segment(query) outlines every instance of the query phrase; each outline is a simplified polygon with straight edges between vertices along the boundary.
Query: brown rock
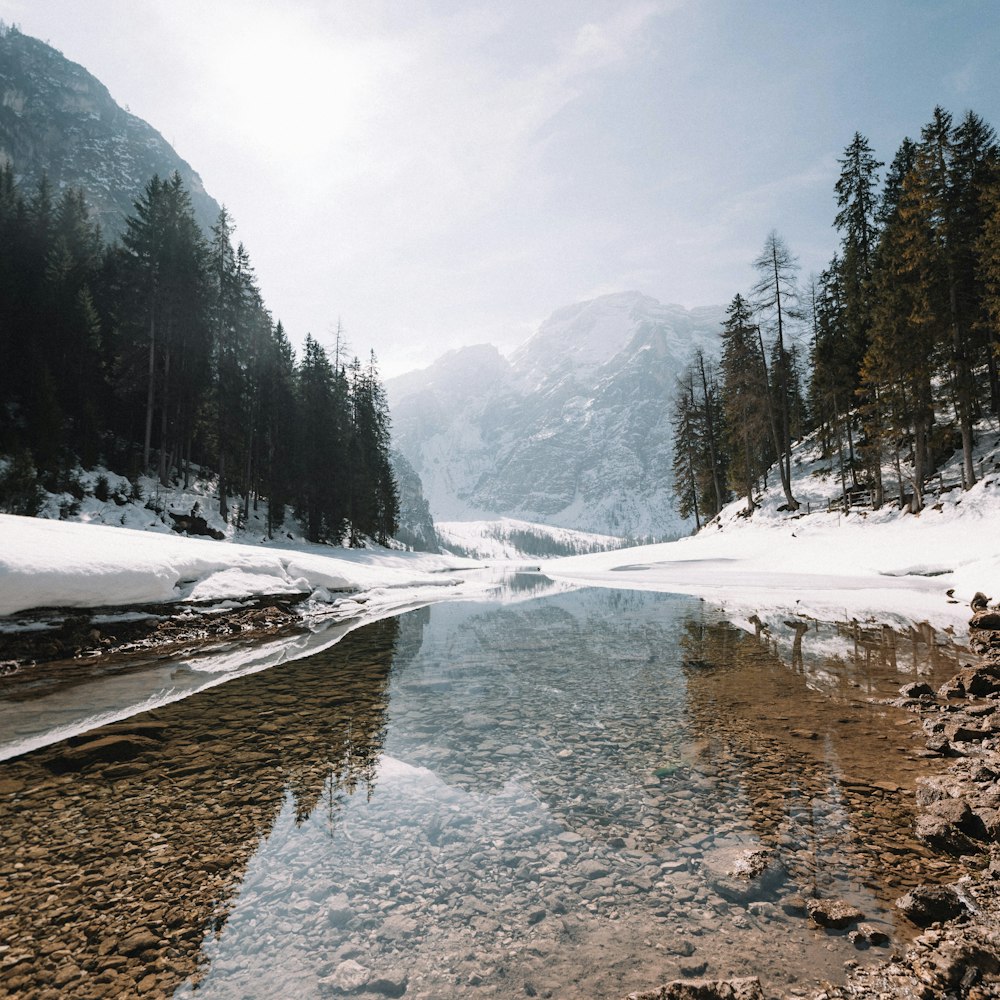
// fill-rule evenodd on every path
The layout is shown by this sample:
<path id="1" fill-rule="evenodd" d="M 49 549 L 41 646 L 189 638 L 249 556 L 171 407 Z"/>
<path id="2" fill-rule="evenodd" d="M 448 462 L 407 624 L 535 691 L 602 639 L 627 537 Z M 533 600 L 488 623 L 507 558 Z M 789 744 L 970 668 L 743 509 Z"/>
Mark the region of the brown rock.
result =
<path id="1" fill-rule="evenodd" d="M 966 907 L 956 891 L 951 886 L 934 886 L 922 885 L 915 888 L 896 901 L 896 906 L 911 922 L 921 927 L 926 927 L 933 923 L 953 919 L 965 911 Z"/>
<path id="2" fill-rule="evenodd" d="M 154 989 L 158 981 L 158 976 L 154 973 L 149 973 L 137 983 L 137 989 L 139 993 L 144 993 Z"/>
<path id="3" fill-rule="evenodd" d="M 873 924 L 865 923 L 860 923 L 856 930 L 869 944 L 878 946 L 888 944 L 890 940 L 888 934 Z"/>
<path id="4" fill-rule="evenodd" d="M 146 928 L 141 928 L 132 932 L 119 943 L 118 950 L 121 954 L 128 955 L 139 954 L 147 950 L 159 947 L 160 942 L 159 938 Z"/>
<path id="5" fill-rule="evenodd" d="M 900 695 L 905 698 L 917 698 L 934 695 L 934 690 L 927 684 L 923 682 L 913 682 L 904 685 L 899 688 Z"/>
<path id="6" fill-rule="evenodd" d="M 87 765 L 99 761 L 119 763 L 130 760 L 142 753 L 160 747 L 157 741 L 141 736 L 123 736 L 111 735 L 76 746 L 67 747 L 51 761 L 52 768 L 57 771 L 67 771 L 78 770 Z"/>
<path id="7" fill-rule="evenodd" d="M 986 630 L 1000 630 L 1000 611 L 987 609 L 979 611 L 973 616 L 969 623 L 969 627 L 973 629 Z"/>
<path id="8" fill-rule="evenodd" d="M 984 697 L 995 692 L 1000 692 L 1000 665 L 990 664 L 984 664 L 977 666 L 967 666 L 938 690 L 943 697 Z"/>
<path id="9" fill-rule="evenodd" d="M 986 725 L 975 725 L 962 721 L 945 723 L 943 734 L 950 742 L 979 742 L 992 736 L 992 728 Z"/>
<path id="10" fill-rule="evenodd" d="M 702 866 L 711 887 L 722 896 L 731 901 L 742 903 L 766 899 L 785 878 L 785 870 L 779 858 L 768 848 L 750 846 L 744 843 L 736 843 L 719 847 L 707 852 L 702 859 Z"/>
<path id="11" fill-rule="evenodd" d="M 834 929 L 844 929 L 856 922 L 864 920 L 865 914 L 856 907 L 843 900 L 819 899 L 811 899 L 806 901 L 806 909 L 809 916 L 815 923 L 821 926 Z"/>
<path id="12" fill-rule="evenodd" d="M 932 814 L 919 816 L 915 825 L 915 832 L 917 837 L 932 847 L 958 856 L 977 853 L 982 848 L 960 829 L 941 816 Z"/>
<path id="13" fill-rule="evenodd" d="M 704 980 L 679 980 L 668 983 L 654 990 L 628 994 L 627 1000 L 766 1000 L 759 979 L 755 977 L 747 977 L 720 981 Z"/>

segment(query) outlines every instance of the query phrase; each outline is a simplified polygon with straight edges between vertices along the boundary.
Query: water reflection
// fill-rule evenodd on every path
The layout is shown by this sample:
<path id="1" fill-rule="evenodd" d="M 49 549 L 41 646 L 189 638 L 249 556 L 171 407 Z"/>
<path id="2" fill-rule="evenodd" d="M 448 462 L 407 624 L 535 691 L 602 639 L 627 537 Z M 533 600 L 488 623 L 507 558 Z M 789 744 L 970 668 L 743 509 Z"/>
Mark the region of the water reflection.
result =
<path id="1" fill-rule="evenodd" d="M 333 835 L 344 800 L 355 794 L 372 795 L 388 720 L 388 681 L 395 659 L 405 660 L 407 643 L 398 644 L 401 620 L 387 620 L 348 637 L 332 650 L 296 664 L 294 681 L 275 671 L 258 674 L 3 765 L 0 886 L 4 989 L 26 995 L 102 996 L 169 993 L 197 969 L 203 936 L 221 933 L 248 862 L 287 808 L 299 825 L 320 814 Z M 409 619 L 403 629 L 420 628 L 418 615 Z"/>
<path id="2" fill-rule="evenodd" d="M 3 765 L 0 780 L 3 853 L 0 916 L 8 949 L 0 954 L 4 989 L 51 996 L 321 997 L 356 988 L 371 996 L 619 996 L 679 975 L 760 973 L 776 987 L 801 978 L 837 977 L 854 948 L 782 908 L 794 892 L 844 895 L 891 929 L 886 888 L 933 876 L 935 862 L 898 832 L 908 824 L 904 791 L 928 763 L 911 758 L 912 720 L 867 700 L 891 692 L 912 674 L 940 678 L 955 668 L 955 652 L 934 634 L 758 620 L 755 632 L 736 628 L 694 598 L 621 591 L 552 592 L 541 577 L 517 577 L 514 599 L 487 605 L 442 604 L 359 630 L 322 654 L 258 674 Z M 714 858 L 733 845 L 767 845 L 781 858 L 786 877 L 757 898 L 734 903 L 711 873 Z"/>

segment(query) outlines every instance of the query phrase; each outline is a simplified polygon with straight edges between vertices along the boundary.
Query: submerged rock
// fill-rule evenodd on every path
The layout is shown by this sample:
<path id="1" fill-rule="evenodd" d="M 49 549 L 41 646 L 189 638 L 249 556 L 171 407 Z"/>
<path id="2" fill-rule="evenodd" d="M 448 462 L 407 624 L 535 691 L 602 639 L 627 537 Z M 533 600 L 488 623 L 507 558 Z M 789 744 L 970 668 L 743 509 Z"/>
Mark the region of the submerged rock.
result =
<path id="1" fill-rule="evenodd" d="M 143 736 L 135 735 L 110 735 L 75 746 L 66 746 L 59 755 L 52 758 L 50 767 L 57 772 L 74 771 L 96 762 L 122 762 L 131 760 L 147 750 L 156 750 L 159 746 L 157 741 Z"/>
<path id="2" fill-rule="evenodd" d="M 319 983 L 333 994 L 351 993 L 359 990 L 369 982 L 371 975 L 370 971 L 359 963 L 350 958 L 339 964 L 331 975 Z"/>
<path id="3" fill-rule="evenodd" d="M 759 979 L 755 977 L 746 977 L 727 980 L 678 980 L 662 985 L 657 989 L 629 994 L 626 1000 L 766 1000 Z"/>
<path id="4" fill-rule="evenodd" d="M 855 906 L 843 900 L 835 899 L 811 899 L 806 901 L 806 910 L 810 918 L 817 924 L 823 927 L 833 929 L 845 929 L 851 925 L 865 919 L 865 914 Z"/>
<path id="5" fill-rule="evenodd" d="M 712 888 L 727 900 L 743 903 L 765 899 L 770 896 L 785 877 L 785 867 L 770 848 L 752 847 L 745 844 L 733 844 L 719 847 L 707 852 L 702 859 L 702 865 L 707 879 Z"/>

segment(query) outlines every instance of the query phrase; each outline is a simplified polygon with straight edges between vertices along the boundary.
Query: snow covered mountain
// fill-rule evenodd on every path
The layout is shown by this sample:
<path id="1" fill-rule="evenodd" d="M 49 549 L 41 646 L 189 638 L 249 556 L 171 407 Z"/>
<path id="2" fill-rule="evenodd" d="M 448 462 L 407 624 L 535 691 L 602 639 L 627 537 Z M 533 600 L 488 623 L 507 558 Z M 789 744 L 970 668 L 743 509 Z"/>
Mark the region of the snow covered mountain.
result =
<path id="1" fill-rule="evenodd" d="M 697 346 L 715 354 L 723 310 L 715 307 L 689 310 L 634 292 L 608 295 L 561 309 L 551 316 L 527 342 L 505 359 L 494 346 L 480 345 L 448 353 L 426 369 L 405 374 L 387 383 L 396 445 L 418 471 L 435 520 L 480 520 L 502 516 L 619 536 L 675 537 L 689 528 L 673 510 L 669 408 L 676 376 Z"/>
<path id="2" fill-rule="evenodd" d="M 65 58 L 58 50 L 13 28 L 0 25 L 0 163 L 11 161 L 17 180 L 30 191 L 44 175 L 50 181 L 56 198 L 64 187 L 82 187 L 106 234 L 114 237 L 122 231 L 125 216 L 133 211 L 133 203 L 154 173 L 164 179 L 177 170 L 190 194 L 197 220 L 207 230 L 219 213 L 219 204 L 207 194 L 199 176 L 152 126 L 116 104 L 105 86 L 83 67 Z"/>

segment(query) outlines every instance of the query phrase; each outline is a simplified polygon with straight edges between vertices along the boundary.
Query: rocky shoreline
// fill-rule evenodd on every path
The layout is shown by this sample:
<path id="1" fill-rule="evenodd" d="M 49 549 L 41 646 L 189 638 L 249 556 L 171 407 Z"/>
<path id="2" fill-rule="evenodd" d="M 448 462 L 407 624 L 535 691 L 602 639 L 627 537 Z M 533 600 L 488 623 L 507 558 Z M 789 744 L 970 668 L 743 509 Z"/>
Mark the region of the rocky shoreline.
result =
<path id="1" fill-rule="evenodd" d="M 922 931 L 904 952 L 874 965 L 849 964 L 846 983 L 814 989 L 809 1000 L 986 1000 L 1000 997 L 1000 610 L 987 608 L 987 599 L 977 594 L 970 626 L 970 648 L 981 658 L 977 665 L 968 665 L 936 691 L 922 682 L 904 685 L 893 704 L 917 713 L 926 736 L 926 755 L 954 759 L 954 763 L 945 773 L 918 780 L 915 832 L 919 840 L 953 862 L 955 878 L 949 884 L 916 886 L 896 901 L 901 914 Z M 768 994 L 757 977 L 722 980 L 677 980 L 651 990 L 628 994 L 627 1000 L 764 1000 Z M 868 948 L 858 914 L 838 927 L 849 929 L 858 948 Z M 805 901 L 807 911 L 815 923 L 824 923 Z"/>
<path id="2" fill-rule="evenodd" d="M 9 676 L 36 664 L 48 664 L 65 660 L 110 660 L 130 658 L 142 653 L 175 654 L 182 650 L 223 643 L 237 638 L 254 640 L 305 627 L 296 607 L 306 598 L 306 594 L 280 594 L 223 603 L 213 601 L 181 605 L 165 604 L 85 609 L 43 608 L 13 616 L 16 624 L 2 635 L 3 656 L 0 660 L 0 676 Z"/>

